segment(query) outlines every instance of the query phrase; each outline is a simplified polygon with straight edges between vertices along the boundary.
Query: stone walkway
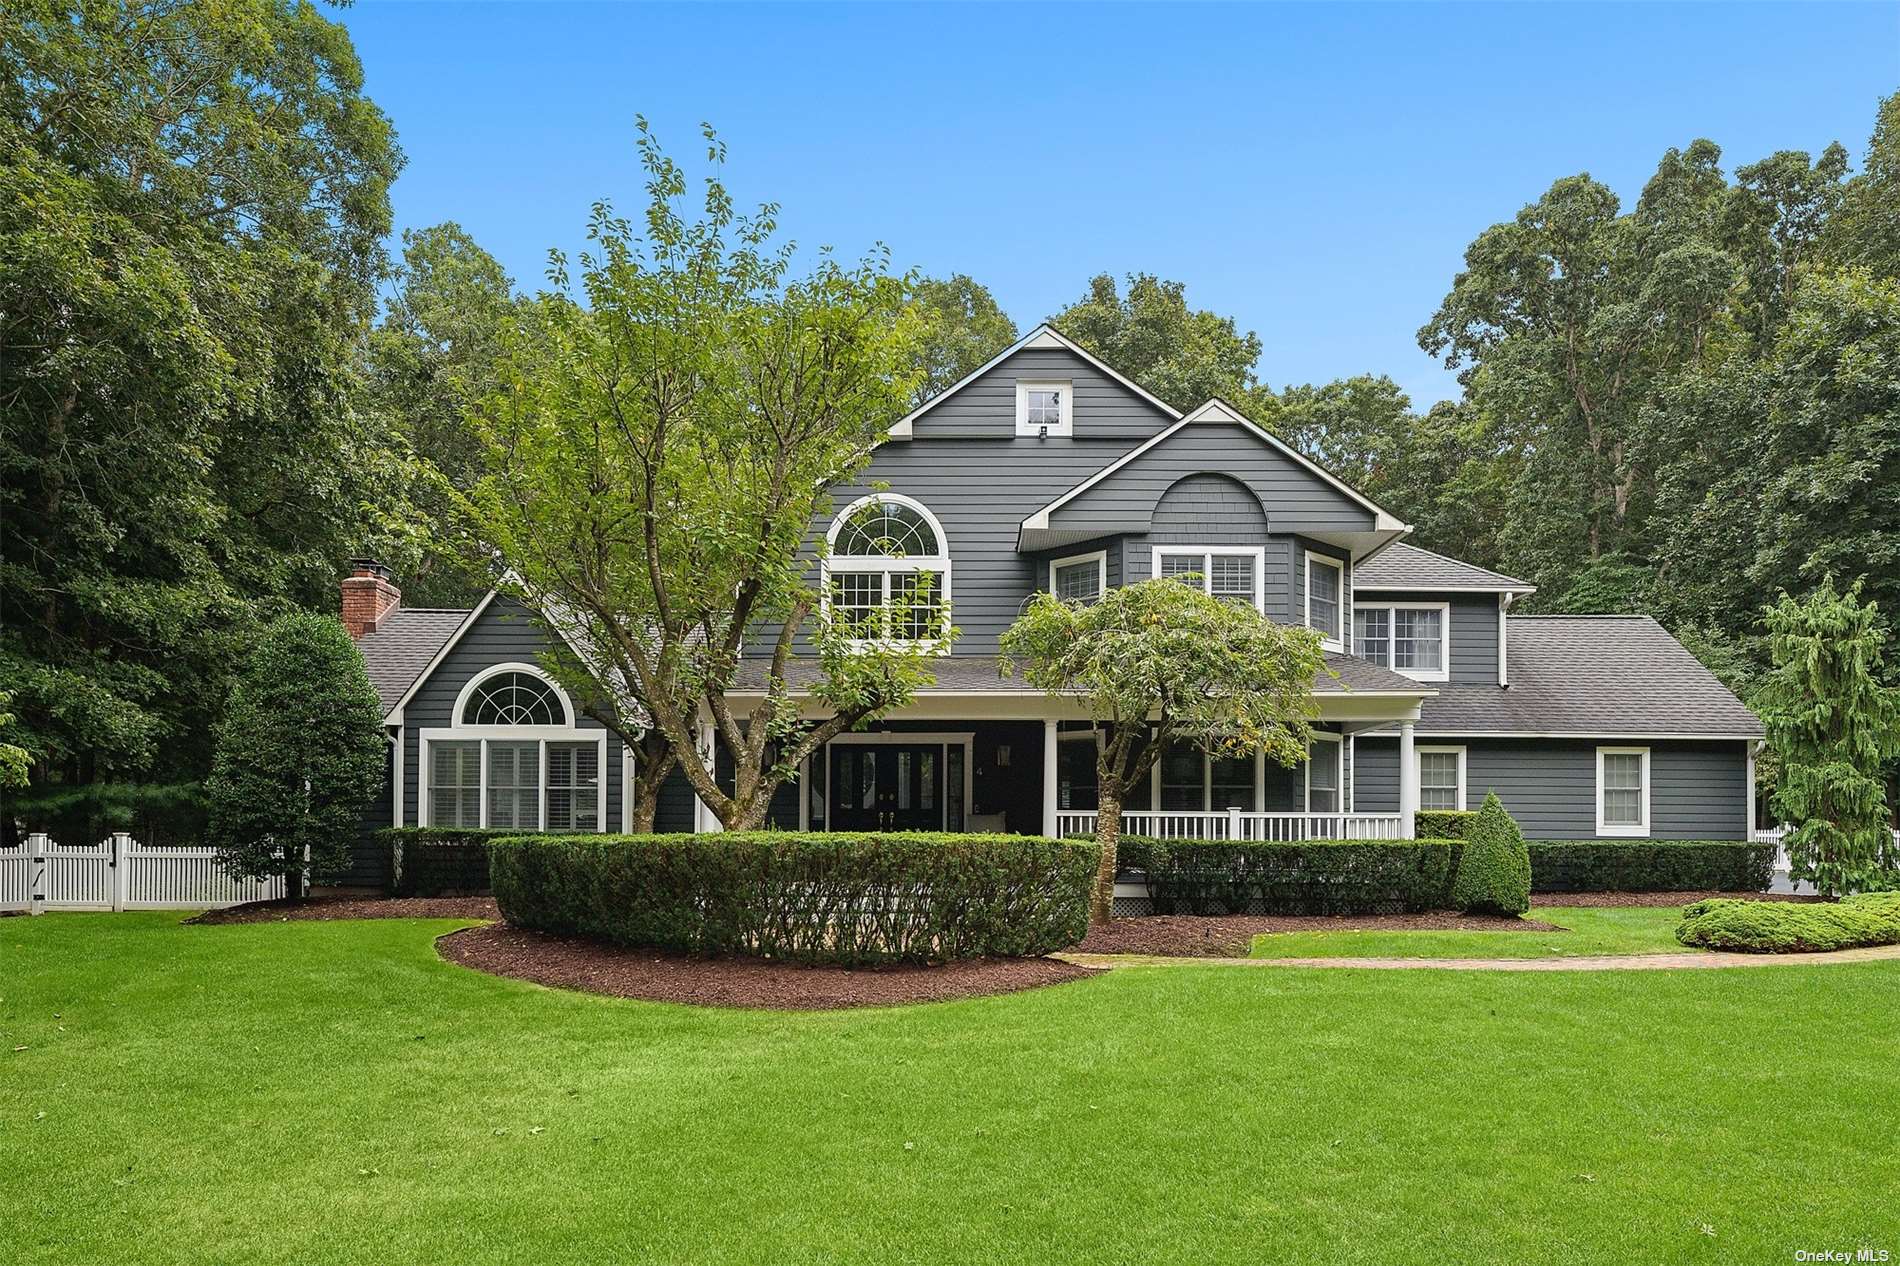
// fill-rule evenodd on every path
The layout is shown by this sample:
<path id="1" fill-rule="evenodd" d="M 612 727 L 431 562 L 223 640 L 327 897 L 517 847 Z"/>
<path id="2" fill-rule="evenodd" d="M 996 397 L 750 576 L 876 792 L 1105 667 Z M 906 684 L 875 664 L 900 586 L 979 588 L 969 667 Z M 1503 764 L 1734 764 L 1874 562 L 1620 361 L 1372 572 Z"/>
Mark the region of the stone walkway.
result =
<path id="1" fill-rule="evenodd" d="M 1378 969 L 1431 969 L 1522 972 L 1701 969 L 1815 965 L 1900 960 L 1900 944 L 1821 953 L 1789 954 L 1753 954 L 1726 952 L 1697 952 L 1514 959 L 1357 957 L 1229 958 L 1066 953 L 1051 956 L 1081 966 L 1101 968 L 1210 966 L 1256 968 L 1290 967 Z"/>

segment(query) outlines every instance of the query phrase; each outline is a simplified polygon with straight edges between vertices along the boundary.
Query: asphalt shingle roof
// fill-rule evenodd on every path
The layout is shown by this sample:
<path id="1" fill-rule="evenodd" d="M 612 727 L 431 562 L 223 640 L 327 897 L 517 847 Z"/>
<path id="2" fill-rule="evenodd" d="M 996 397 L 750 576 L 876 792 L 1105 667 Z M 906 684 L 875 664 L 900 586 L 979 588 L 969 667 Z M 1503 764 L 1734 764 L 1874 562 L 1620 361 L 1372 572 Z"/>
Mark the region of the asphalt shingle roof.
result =
<path id="1" fill-rule="evenodd" d="M 1658 623 L 1646 616 L 1523 616 L 1508 618 L 1509 688 L 1488 684 L 1440 684 L 1437 697 L 1424 701 L 1419 730 L 1434 734 L 1556 734 L 1606 736 L 1757 737 L 1764 733 L 1759 719 Z"/>
<path id="2" fill-rule="evenodd" d="M 389 712 L 470 613 L 466 610 L 430 609 L 399 609 L 385 617 L 377 629 L 356 639 L 369 677 L 378 695 L 385 713 Z"/>
<path id="3" fill-rule="evenodd" d="M 1354 566 L 1354 589 L 1398 590 L 1467 589 L 1534 591 L 1534 587 L 1523 581 L 1398 541 Z"/>
<path id="4" fill-rule="evenodd" d="M 1000 657 L 952 655 L 933 661 L 934 685 L 923 688 L 919 693 L 970 692 L 1036 695 L 1042 693 L 1018 675 L 1003 676 Z M 1315 693 L 1341 693 L 1347 691 L 1402 692 L 1417 695 L 1443 688 L 1421 683 L 1356 658 L 1339 654 L 1327 654 L 1326 661 L 1339 677 L 1321 676 L 1315 680 Z M 788 660 L 786 672 L 789 689 L 796 691 L 808 688 L 820 677 L 820 663 L 816 658 L 799 657 Z M 767 660 L 757 658 L 742 660 L 733 688 L 742 691 L 763 690 Z"/>

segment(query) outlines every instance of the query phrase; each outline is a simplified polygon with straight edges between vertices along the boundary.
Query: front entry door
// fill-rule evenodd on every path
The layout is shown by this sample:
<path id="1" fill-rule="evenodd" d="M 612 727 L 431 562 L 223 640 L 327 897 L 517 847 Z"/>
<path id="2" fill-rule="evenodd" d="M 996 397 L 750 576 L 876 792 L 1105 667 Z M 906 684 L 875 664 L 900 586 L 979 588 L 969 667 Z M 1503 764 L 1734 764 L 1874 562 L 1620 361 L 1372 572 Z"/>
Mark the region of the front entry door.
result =
<path id="1" fill-rule="evenodd" d="M 852 744 L 843 742 L 830 748 L 831 782 L 831 829 L 849 831 L 902 830 L 940 830 L 944 828 L 945 768 L 943 745 Z"/>

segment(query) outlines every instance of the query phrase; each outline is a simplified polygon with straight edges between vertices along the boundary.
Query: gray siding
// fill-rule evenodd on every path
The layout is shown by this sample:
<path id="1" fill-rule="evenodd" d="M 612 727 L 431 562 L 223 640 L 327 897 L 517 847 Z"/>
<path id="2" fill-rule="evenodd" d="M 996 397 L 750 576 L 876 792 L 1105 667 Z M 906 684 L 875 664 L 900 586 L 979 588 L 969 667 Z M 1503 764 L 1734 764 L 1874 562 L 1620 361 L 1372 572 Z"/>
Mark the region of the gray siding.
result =
<path id="1" fill-rule="evenodd" d="M 1067 349 L 1020 350 L 930 410 L 912 425 L 919 439 L 1015 439 L 1017 380 L 1069 380 L 1072 385 L 1073 431 L 1078 438 L 1122 440 L 1124 448 L 1160 432 L 1177 420 Z M 1024 444 L 1060 442 L 1025 439 Z M 1044 502 L 1064 490 L 1058 487 Z"/>
<path id="2" fill-rule="evenodd" d="M 1052 528 L 1104 532 L 1148 530 L 1150 517 L 1163 494 L 1181 478 L 1212 471 L 1226 473 L 1253 492 L 1265 510 L 1272 530 L 1283 534 L 1301 531 L 1370 530 L 1374 517 L 1359 504 L 1263 440 L 1255 431 L 1237 424 L 1193 424 L 1087 490 L 1051 516 Z"/>
<path id="3" fill-rule="evenodd" d="M 1355 596 L 1367 605 L 1449 602 L 1450 645 L 1450 679 L 1453 684 L 1497 685 L 1499 648 L 1498 629 L 1498 596 L 1489 594 L 1468 595 L 1416 591 L 1412 592 L 1368 592 Z"/>
<path id="4" fill-rule="evenodd" d="M 549 633 L 534 615 L 510 600 L 497 598 L 477 619 L 405 706 L 403 721 L 404 767 L 404 825 L 418 825 L 420 812 L 420 730 L 451 727 L 455 701 L 468 680 L 499 663 L 516 662 L 536 665 L 550 646 Z M 608 829 L 617 831 L 622 819 L 622 754 L 620 741 L 610 734 L 607 741 L 606 796 Z M 577 727 L 582 733 L 598 733 L 603 727 L 591 718 L 577 717 Z"/>
<path id="5" fill-rule="evenodd" d="M 1419 745 L 1467 747 L 1467 808 L 1477 809 L 1487 792 L 1494 789 L 1530 839 L 1596 839 L 1596 740 L 1431 739 Z M 1646 744 L 1603 740 L 1601 746 L 1648 746 L 1651 751 L 1651 839 L 1743 839 L 1746 813 L 1746 744 L 1739 742 L 1654 741 Z M 1358 740 L 1356 803 L 1363 812 L 1398 811 L 1397 740 L 1361 736 Z"/>

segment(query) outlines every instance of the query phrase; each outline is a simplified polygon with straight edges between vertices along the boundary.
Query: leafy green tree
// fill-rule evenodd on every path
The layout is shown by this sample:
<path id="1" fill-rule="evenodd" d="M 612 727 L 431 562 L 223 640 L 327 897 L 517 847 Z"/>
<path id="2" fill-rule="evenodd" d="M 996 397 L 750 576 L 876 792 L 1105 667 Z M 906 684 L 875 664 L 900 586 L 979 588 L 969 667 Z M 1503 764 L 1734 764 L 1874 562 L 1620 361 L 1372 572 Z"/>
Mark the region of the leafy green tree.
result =
<path id="1" fill-rule="evenodd" d="M 367 537 L 364 547 L 397 567 L 409 602 L 425 606 L 468 605 L 487 589 L 490 579 L 481 561 L 472 557 L 458 520 L 453 492 L 470 489 L 481 473 L 482 441 L 466 418 L 472 405 L 494 393 L 505 331 L 522 304 L 506 271 L 455 222 L 403 231 L 404 250 L 384 319 L 367 341 L 367 404 L 382 413 L 391 430 L 405 438 L 415 461 L 406 468 L 413 478 L 403 505 L 423 514 L 406 516 Z"/>
<path id="2" fill-rule="evenodd" d="M 335 876 L 347 870 L 367 805 L 383 787 L 387 743 L 381 729 L 382 710 L 355 645 L 337 618 L 300 612 L 270 623 L 238 670 L 217 735 L 217 746 L 207 790 L 209 805 L 207 836 L 232 874 L 260 877 L 284 873 L 295 896 L 305 876 Z"/>
<path id="3" fill-rule="evenodd" d="M 1885 635 L 1879 630 L 1875 605 L 1861 601 L 1858 584 L 1838 593 L 1830 576 L 1803 601 L 1784 595 L 1766 611 L 1774 668 L 1757 697 L 1769 743 L 1780 760 L 1779 785 L 1772 802 L 1781 819 L 1796 827 L 1784 840 L 1793 879 L 1811 881 L 1825 895 L 1900 886 L 1900 851 L 1893 839 L 1884 765 L 1900 756 L 1900 691 L 1881 683 Z"/>
<path id="4" fill-rule="evenodd" d="M 1900 275 L 1900 91 L 1881 100 L 1875 124 L 1859 173 L 1848 181 L 1842 195 L 1842 205 L 1828 227 L 1824 254 L 1835 265 L 1867 269 L 1877 277 L 1892 278 Z"/>
<path id="5" fill-rule="evenodd" d="M 0 741 L 0 789 L 22 789 L 28 785 L 31 762 L 30 754 L 23 748 L 10 742 Z M 0 691 L 0 733 L 9 730 L 15 722 L 15 716 L 6 709 L 11 700 L 10 692 Z"/>
<path id="6" fill-rule="evenodd" d="M 1494 791 L 1488 793 L 1478 813 L 1466 829 L 1459 865 L 1453 883 L 1452 901 L 1455 908 L 1465 912 L 1504 915 L 1520 915 L 1529 909 L 1531 870 L 1528 849 L 1520 829 Z"/>
<path id="7" fill-rule="evenodd" d="M 1098 924 L 1110 918 L 1125 793 L 1143 781 L 1161 753 L 1178 741 L 1230 758 L 1262 753 L 1288 768 L 1307 758 L 1314 707 L 1310 690 L 1326 666 L 1315 631 L 1275 624 L 1250 606 L 1213 598 L 1194 586 L 1169 577 L 1113 588 L 1092 604 L 1070 603 L 1046 593 L 1036 595 L 1000 641 L 1006 664 L 1049 695 L 1078 699 L 1106 733 L 1098 759 L 1097 839 L 1102 853 L 1091 916 Z"/>
<path id="8" fill-rule="evenodd" d="M 1255 384 L 1254 370 L 1263 346 L 1255 332 L 1239 333 L 1233 318 L 1187 307 L 1184 283 L 1162 280 L 1148 273 L 1129 274 L 1126 295 L 1119 293 L 1114 278 L 1106 273 L 1091 279 L 1087 294 L 1051 319 L 1054 327 L 1170 405 L 1185 412 L 1215 396 L 1242 403 Z"/>
<path id="9" fill-rule="evenodd" d="M 994 357 L 1017 339 L 1016 325 L 1000 308 L 988 289 L 965 274 L 956 274 L 946 279 L 920 278 L 913 287 L 913 303 L 925 320 L 919 348 L 924 373 L 911 402 L 914 406 L 936 396 Z"/>
<path id="10" fill-rule="evenodd" d="M 1829 145 L 1817 160 L 1804 151 L 1781 151 L 1762 161 L 1739 168 L 1723 219 L 1727 252 L 1740 263 L 1743 283 L 1734 314 L 1758 351 L 1765 353 L 1794 303 L 1797 279 L 1803 267 L 1820 258 L 1825 230 L 1842 199 L 1848 164 L 1846 149 L 1837 143 Z"/>
<path id="11" fill-rule="evenodd" d="M 955 635 L 925 587 L 892 603 L 930 625 L 928 639 L 858 638 L 859 631 L 821 618 L 811 553 L 803 548 L 830 511 L 830 488 L 859 472 L 915 390 L 920 317 L 902 280 L 878 256 L 847 266 L 825 254 L 805 277 L 788 277 L 788 253 L 774 245 L 775 207 L 739 216 L 717 172 L 725 150 L 708 128 L 709 175 L 697 219 L 682 209 L 689 181 L 640 121 L 639 146 L 650 193 L 641 235 L 604 205 L 596 206 L 579 270 L 585 305 L 570 295 L 566 260 L 555 255 L 555 292 L 541 299 L 506 342 L 498 391 L 480 410 L 489 468 L 469 499 L 481 541 L 511 569 L 510 586 L 562 628 L 575 654 L 552 667 L 582 694 L 605 693 L 601 721 L 625 734 L 640 725 L 664 744 L 702 801 L 732 830 L 761 825 L 773 791 L 830 738 L 901 705 L 929 678 L 929 644 Z M 820 654 L 812 696 L 830 715 L 813 721 L 789 693 L 790 654 L 808 637 Z M 729 696 L 742 650 L 763 663 L 767 695 L 747 714 Z M 635 823 L 650 821 L 663 768 L 649 760 L 638 771 Z M 729 784 L 696 739 L 703 715 L 735 762 Z"/>
<path id="12" fill-rule="evenodd" d="M 235 656 L 267 609 L 335 602 L 335 567 L 356 542 L 387 439 L 354 404 L 355 360 L 386 262 L 380 243 L 390 224 L 387 188 L 401 162 L 386 118 L 362 94 L 362 71 L 344 29 L 294 0 L 231 0 L 228 4 L 17 1 L 0 7 L 0 557 L 0 661 L 42 789 L 112 780 L 198 781 L 209 763 L 209 734 Z"/>

